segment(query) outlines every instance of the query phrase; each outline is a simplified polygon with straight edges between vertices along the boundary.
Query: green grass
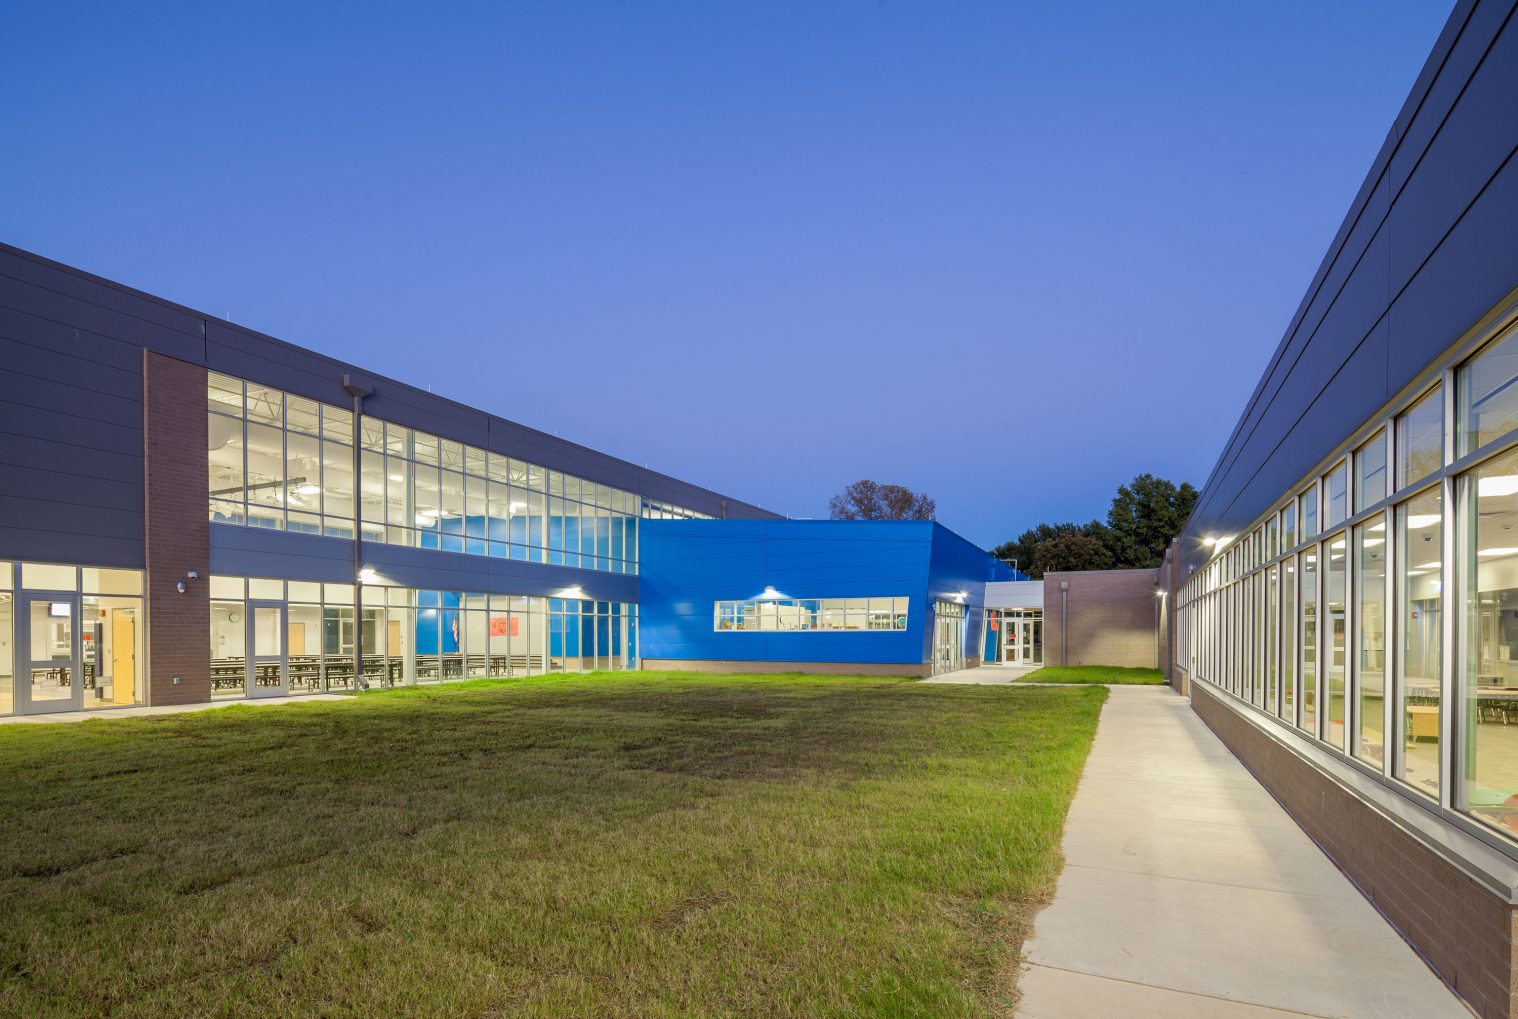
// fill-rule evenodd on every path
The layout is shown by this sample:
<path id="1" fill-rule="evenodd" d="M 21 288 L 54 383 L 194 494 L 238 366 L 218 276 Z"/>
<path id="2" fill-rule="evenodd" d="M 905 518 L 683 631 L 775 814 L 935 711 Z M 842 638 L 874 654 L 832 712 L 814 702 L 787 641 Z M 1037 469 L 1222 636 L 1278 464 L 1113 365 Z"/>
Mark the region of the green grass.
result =
<path id="1" fill-rule="evenodd" d="M 1046 666 L 1021 678 L 1020 682 L 1087 684 L 1162 685 L 1165 681 L 1163 671 L 1155 669 L 1106 666 Z"/>
<path id="2" fill-rule="evenodd" d="M 225 1016 L 987 1016 L 1007 1013 L 1025 926 L 1058 875 L 1060 830 L 1105 697 L 1105 690 L 927 685 L 890 679 L 629 673 L 461 684 L 363 695 L 351 699 L 55 725 L 0 725 L 0 1015 Z"/>

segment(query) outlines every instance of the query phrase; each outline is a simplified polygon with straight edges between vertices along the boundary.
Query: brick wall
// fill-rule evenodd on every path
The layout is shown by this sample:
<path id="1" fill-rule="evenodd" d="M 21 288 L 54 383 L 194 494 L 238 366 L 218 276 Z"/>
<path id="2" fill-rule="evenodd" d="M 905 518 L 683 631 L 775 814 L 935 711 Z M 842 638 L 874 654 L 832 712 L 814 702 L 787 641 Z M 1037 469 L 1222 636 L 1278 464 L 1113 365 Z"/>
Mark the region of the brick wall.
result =
<path id="1" fill-rule="evenodd" d="M 1046 574 L 1044 578 L 1044 655 L 1046 665 L 1102 665 L 1151 668 L 1156 666 L 1156 625 L 1157 619 L 1156 570 L 1114 570 Z M 1068 584 L 1063 604 L 1061 584 Z"/>
<path id="2" fill-rule="evenodd" d="M 204 368 L 144 350 L 145 529 L 148 613 L 148 702 L 155 705 L 203 702 L 210 699 L 208 466 L 206 394 L 207 374 Z M 175 585 L 183 579 L 188 590 L 181 594 Z M 191 571 L 198 573 L 197 580 L 186 579 Z"/>
<path id="3" fill-rule="evenodd" d="M 1518 1015 L 1514 997 L 1515 975 L 1514 938 L 1518 909 L 1432 851 L 1411 834 L 1234 711 L 1222 696 L 1198 683 L 1191 690 L 1192 707 L 1275 798 L 1480 1017 L 1510 1019 Z"/>

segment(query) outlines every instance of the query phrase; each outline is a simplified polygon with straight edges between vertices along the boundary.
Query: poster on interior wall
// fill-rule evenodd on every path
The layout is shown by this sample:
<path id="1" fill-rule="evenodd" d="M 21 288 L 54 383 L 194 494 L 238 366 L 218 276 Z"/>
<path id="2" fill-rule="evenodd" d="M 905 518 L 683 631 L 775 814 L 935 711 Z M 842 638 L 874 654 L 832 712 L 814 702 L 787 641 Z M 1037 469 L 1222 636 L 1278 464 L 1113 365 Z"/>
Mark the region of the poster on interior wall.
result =
<path id="1" fill-rule="evenodd" d="M 509 617 L 501 616 L 499 617 L 491 617 L 489 631 L 491 637 L 504 636 L 519 636 L 519 620 L 516 616 Z"/>

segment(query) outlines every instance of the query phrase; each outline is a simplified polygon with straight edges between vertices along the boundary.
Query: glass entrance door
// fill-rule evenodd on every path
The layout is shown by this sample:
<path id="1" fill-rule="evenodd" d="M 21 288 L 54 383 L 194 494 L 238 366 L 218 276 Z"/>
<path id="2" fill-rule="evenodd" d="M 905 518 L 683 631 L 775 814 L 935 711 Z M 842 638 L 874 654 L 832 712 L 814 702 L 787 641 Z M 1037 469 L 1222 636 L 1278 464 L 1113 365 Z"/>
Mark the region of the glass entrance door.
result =
<path id="1" fill-rule="evenodd" d="M 288 655 L 286 648 L 286 605 L 282 603 L 264 603 L 249 601 L 248 608 L 246 645 L 249 650 L 247 661 L 246 689 L 248 697 L 280 696 L 288 693 L 289 685 Z"/>
<path id="2" fill-rule="evenodd" d="M 27 592 L 20 594 L 17 617 L 18 630 L 25 641 L 20 658 L 23 666 L 19 671 L 17 710 L 24 712 L 42 712 L 80 709 L 82 705 L 83 681 L 81 663 L 78 595 L 74 592 Z"/>

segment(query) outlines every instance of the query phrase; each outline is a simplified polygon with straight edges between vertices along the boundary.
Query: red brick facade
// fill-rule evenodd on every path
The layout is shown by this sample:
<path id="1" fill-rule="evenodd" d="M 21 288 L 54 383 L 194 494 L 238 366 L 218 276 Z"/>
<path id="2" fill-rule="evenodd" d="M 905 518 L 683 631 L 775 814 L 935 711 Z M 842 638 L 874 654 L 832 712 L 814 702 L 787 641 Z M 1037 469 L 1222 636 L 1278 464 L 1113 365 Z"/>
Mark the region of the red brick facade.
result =
<path id="1" fill-rule="evenodd" d="M 1157 639 L 1163 639 L 1164 625 L 1156 594 L 1156 570 L 1112 570 L 1046 574 L 1044 578 L 1043 633 L 1044 662 L 1048 665 L 1098 665 L 1155 668 L 1163 661 L 1164 647 L 1157 648 Z"/>
<path id="2" fill-rule="evenodd" d="M 1191 687 L 1192 707 L 1298 823 L 1471 1007 L 1483 1018 L 1518 1016 L 1514 946 L 1518 908 L 1426 847 L 1423 842 L 1234 711 L 1203 683 Z"/>
<path id="3" fill-rule="evenodd" d="M 144 400 L 148 677 L 148 703 L 156 705 L 204 702 L 210 700 L 209 629 L 209 526 L 206 508 L 208 477 L 206 391 L 207 369 L 144 350 Z M 182 594 L 176 587 L 182 580 L 187 588 Z"/>

